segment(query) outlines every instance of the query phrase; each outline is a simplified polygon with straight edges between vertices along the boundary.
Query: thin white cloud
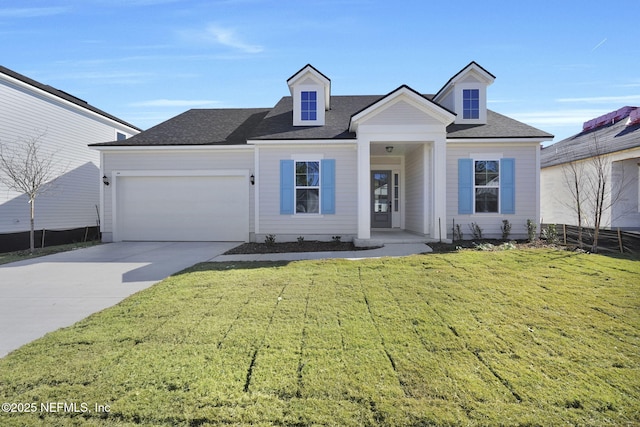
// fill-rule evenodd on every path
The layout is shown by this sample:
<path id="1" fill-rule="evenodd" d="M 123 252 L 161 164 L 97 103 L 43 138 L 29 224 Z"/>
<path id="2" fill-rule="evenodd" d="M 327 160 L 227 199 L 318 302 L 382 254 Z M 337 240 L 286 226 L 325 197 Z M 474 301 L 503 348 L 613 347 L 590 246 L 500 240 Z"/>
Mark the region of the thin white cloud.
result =
<path id="1" fill-rule="evenodd" d="M 182 36 L 192 40 L 220 45 L 238 50 L 244 53 L 256 54 L 264 51 L 264 49 L 261 45 L 247 43 L 238 35 L 236 31 L 230 28 L 226 28 L 215 24 L 211 24 L 202 31 L 195 31 L 191 30 L 182 32 Z"/>
<path id="2" fill-rule="evenodd" d="M 213 105 L 220 104 L 220 101 L 212 100 L 179 100 L 159 99 L 154 100 L 150 100 L 132 103 L 129 105 L 136 107 L 200 107 L 208 105 Z"/>
<path id="3" fill-rule="evenodd" d="M 49 16 L 61 14 L 67 12 L 67 8 L 59 7 L 38 7 L 36 8 L 0 8 L 0 17 L 17 18 L 31 18 L 36 17 Z"/>
<path id="4" fill-rule="evenodd" d="M 560 110 L 556 111 L 552 110 L 539 111 L 535 111 L 507 114 L 511 117 L 515 119 L 531 125 L 575 126 L 607 112 L 597 109 L 571 109 L 569 110 Z"/>
<path id="5" fill-rule="evenodd" d="M 600 42 L 596 45 L 596 46 L 591 49 L 592 52 L 601 47 L 607 40 L 607 38 L 605 38 Z"/>
<path id="6" fill-rule="evenodd" d="M 640 94 L 635 95 L 613 96 L 588 97 L 572 98 L 560 98 L 555 100 L 556 102 L 565 103 L 576 103 L 578 102 L 595 104 L 604 103 L 640 103 Z"/>

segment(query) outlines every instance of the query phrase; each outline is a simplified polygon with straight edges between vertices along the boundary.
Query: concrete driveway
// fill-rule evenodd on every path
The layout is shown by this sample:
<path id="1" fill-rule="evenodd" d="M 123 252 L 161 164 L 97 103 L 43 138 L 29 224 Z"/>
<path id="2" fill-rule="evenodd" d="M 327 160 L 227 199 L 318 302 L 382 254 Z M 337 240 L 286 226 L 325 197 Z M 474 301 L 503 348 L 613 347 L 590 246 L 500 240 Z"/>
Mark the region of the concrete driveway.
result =
<path id="1" fill-rule="evenodd" d="M 225 242 L 122 242 L 108 244 L 26 260 L 0 266 L 0 357 L 49 332 L 72 324 L 94 313 L 116 304 L 125 298 L 183 269 L 218 256 L 239 243 Z"/>

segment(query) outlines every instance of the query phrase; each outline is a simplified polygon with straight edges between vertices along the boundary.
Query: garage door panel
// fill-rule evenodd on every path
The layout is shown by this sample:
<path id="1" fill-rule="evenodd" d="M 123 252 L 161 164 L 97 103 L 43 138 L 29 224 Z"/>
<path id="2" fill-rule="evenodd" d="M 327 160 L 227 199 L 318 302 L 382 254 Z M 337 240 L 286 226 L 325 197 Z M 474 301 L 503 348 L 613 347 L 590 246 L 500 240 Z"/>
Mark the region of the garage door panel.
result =
<path id="1" fill-rule="evenodd" d="M 248 200 L 249 194 L 246 176 L 172 176 L 128 177 L 118 177 L 117 190 L 117 214 L 118 240 L 208 241 L 247 241 L 249 223 Z"/>

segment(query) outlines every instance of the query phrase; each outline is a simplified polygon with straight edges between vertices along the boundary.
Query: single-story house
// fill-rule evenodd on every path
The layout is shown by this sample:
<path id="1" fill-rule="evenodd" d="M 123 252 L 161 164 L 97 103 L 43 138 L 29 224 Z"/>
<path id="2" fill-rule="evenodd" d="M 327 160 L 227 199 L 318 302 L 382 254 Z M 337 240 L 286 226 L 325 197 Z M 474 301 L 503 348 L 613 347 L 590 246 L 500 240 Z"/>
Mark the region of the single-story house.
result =
<path id="1" fill-rule="evenodd" d="M 640 230 L 640 107 L 627 106 L 585 122 L 582 131 L 541 150 L 541 176 L 542 190 L 541 213 L 543 222 L 559 224 L 578 225 L 576 188 L 582 205 L 583 226 L 593 227 L 596 195 L 593 188 L 600 174 L 605 185 L 602 199 L 603 213 L 600 227 L 605 228 L 619 228 L 623 230 Z"/>
<path id="2" fill-rule="evenodd" d="M 109 114 L 70 94 L 41 83 L 0 65 L 0 145 L 14 147 L 36 138 L 43 154 L 54 153 L 52 169 L 56 174 L 54 191 L 36 198 L 35 207 L 35 229 L 55 230 L 57 234 L 80 228 L 80 237 L 84 234 L 86 226 L 97 230 L 100 189 L 99 153 L 87 147 L 87 142 L 96 142 L 125 139 L 139 133 L 140 129 L 114 116 Z M 11 190 L 0 182 L 0 251 L 29 248 L 30 210 L 27 195 Z M 40 236 L 38 245 L 43 242 Z"/>
<path id="3" fill-rule="evenodd" d="M 195 240 L 262 241 L 271 234 L 279 241 L 295 241 L 300 235 L 306 239 L 329 240 L 334 236 L 366 244 L 373 230 L 404 230 L 427 238 L 444 239 L 452 237 L 454 219 L 470 237 L 469 226 L 476 222 L 488 237 L 499 237 L 503 219 L 512 223 L 513 237 L 526 236 L 526 219 L 538 221 L 540 196 L 539 173 L 541 142 L 553 139 L 550 134 L 487 109 L 487 89 L 496 77 L 473 61 L 456 74 L 434 95 L 425 95 L 403 84 L 385 95 L 332 95 L 331 79 L 309 64 L 286 80 L 290 92 L 273 107 L 237 109 L 193 109 L 126 140 L 90 145 L 99 151 L 105 184 L 102 188 L 102 229 L 104 241 L 143 240 Z"/>

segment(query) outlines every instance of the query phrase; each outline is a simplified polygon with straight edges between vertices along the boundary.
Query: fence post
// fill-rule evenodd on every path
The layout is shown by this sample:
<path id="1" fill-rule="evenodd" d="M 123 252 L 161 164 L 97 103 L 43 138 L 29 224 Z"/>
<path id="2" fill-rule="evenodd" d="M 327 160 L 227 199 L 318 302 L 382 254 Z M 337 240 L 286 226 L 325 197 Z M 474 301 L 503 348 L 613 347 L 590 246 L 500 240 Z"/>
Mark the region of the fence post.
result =
<path id="1" fill-rule="evenodd" d="M 624 253 L 624 249 L 622 239 L 620 228 L 618 226 L 617 231 L 617 233 L 619 245 L 620 252 L 623 253 Z"/>
<path id="2" fill-rule="evenodd" d="M 42 248 L 46 247 L 45 246 L 45 229 L 42 230 L 41 249 Z"/>
<path id="3" fill-rule="evenodd" d="M 566 224 L 563 224 L 563 238 L 564 244 L 566 247 L 567 243 L 567 239 L 566 228 Z"/>

